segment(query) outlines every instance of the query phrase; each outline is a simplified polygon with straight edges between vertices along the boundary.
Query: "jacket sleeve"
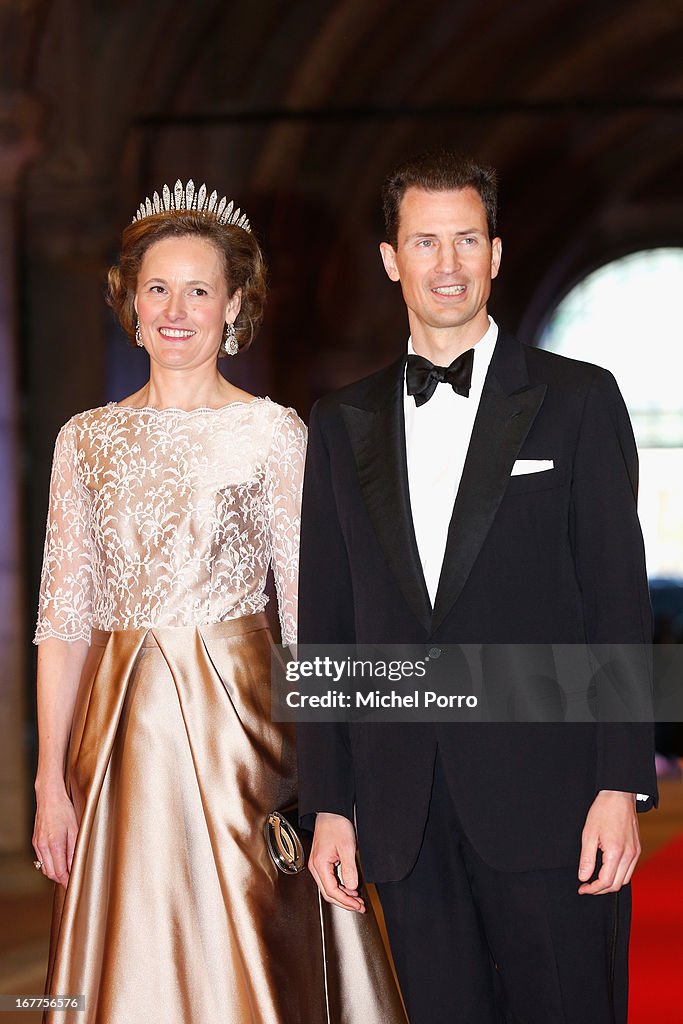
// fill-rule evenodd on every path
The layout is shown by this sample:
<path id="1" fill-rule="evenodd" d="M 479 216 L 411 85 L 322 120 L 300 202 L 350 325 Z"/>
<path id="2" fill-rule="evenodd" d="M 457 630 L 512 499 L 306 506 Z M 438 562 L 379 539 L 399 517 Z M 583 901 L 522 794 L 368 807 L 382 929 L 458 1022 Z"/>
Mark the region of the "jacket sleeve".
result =
<path id="1" fill-rule="evenodd" d="M 299 576 L 298 644 L 353 644 L 355 640 L 353 589 L 346 545 L 338 514 L 331 460 L 331 446 L 325 437 L 320 406 L 317 402 L 311 413 L 308 447 L 303 487 Z M 297 730 L 299 765 L 299 812 L 302 825 L 311 828 L 316 813 L 322 811 L 337 813 L 354 820 L 354 786 L 348 727 L 344 722 L 299 723 Z"/>
<path id="2" fill-rule="evenodd" d="M 577 576 L 581 590 L 587 643 L 608 646 L 615 672 L 610 682 L 632 689 L 631 696 L 624 692 L 626 701 L 651 711 L 652 683 L 650 648 L 652 637 L 652 616 L 647 579 L 643 541 L 637 514 L 638 457 L 627 409 L 612 374 L 601 370 L 587 393 L 575 454 L 572 485 L 571 528 Z M 653 727 L 648 723 L 603 721 L 599 727 L 596 790 L 608 789 L 647 794 L 655 800 L 657 790 L 654 766 Z"/>

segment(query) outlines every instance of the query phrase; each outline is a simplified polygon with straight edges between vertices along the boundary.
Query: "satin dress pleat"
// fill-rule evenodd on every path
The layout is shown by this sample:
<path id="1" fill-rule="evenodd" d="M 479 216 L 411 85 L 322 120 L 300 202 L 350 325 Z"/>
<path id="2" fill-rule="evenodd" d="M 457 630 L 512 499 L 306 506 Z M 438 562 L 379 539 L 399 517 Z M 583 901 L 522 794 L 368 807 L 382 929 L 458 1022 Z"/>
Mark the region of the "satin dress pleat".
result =
<path id="1" fill-rule="evenodd" d="M 270 721 L 270 636 L 263 613 L 217 624 L 184 628 L 95 631 L 77 701 L 68 759 L 67 782 L 81 824 L 69 889 L 56 901 L 48 987 L 52 994 L 84 994 L 88 1024 L 329 1024 L 394 1024 L 404 1018 L 373 913 L 360 917 L 322 903 L 308 871 L 292 877 L 277 871 L 267 852 L 262 829 L 269 810 L 289 806 L 297 796 L 292 726 Z M 77 1011 L 47 1014 L 45 1020 L 83 1022 L 84 1014 Z"/>

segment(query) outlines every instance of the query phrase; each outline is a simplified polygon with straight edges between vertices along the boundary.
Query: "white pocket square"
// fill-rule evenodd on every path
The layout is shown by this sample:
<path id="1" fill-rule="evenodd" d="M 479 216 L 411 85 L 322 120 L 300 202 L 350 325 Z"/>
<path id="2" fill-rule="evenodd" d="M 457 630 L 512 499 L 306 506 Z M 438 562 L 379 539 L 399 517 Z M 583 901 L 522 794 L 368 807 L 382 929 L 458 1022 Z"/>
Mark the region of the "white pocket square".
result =
<path id="1" fill-rule="evenodd" d="M 552 459 L 548 460 L 529 460 L 521 459 L 515 461 L 511 472 L 511 476 L 529 474 L 542 472 L 554 469 L 554 462 Z"/>

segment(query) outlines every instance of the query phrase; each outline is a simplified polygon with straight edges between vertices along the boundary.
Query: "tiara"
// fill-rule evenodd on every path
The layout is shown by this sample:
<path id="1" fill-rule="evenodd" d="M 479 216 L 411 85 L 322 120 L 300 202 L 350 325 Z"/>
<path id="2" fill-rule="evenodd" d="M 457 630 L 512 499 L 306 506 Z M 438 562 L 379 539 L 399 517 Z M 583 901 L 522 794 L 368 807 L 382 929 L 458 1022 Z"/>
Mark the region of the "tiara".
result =
<path id="1" fill-rule="evenodd" d="M 197 191 L 191 178 L 184 187 L 178 178 L 172 192 L 167 184 L 163 186 L 161 196 L 155 191 L 152 198 L 146 197 L 133 217 L 133 223 L 154 215 L 174 211 L 190 211 L 212 215 L 223 225 L 233 224 L 251 233 L 250 221 L 232 201 L 228 202 L 225 196 L 218 200 L 218 193 L 214 190 L 207 198 L 207 189 L 204 183 Z"/>

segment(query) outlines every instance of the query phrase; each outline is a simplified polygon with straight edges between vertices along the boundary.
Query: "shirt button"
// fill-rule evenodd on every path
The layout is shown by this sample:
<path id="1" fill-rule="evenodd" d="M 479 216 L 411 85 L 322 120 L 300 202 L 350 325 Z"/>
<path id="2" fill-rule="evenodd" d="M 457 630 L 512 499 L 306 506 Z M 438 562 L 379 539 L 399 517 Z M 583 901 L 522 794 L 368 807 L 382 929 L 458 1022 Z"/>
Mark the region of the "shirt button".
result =
<path id="1" fill-rule="evenodd" d="M 441 656 L 442 652 L 441 648 L 434 646 L 429 649 L 427 656 L 431 659 L 437 659 Z"/>

